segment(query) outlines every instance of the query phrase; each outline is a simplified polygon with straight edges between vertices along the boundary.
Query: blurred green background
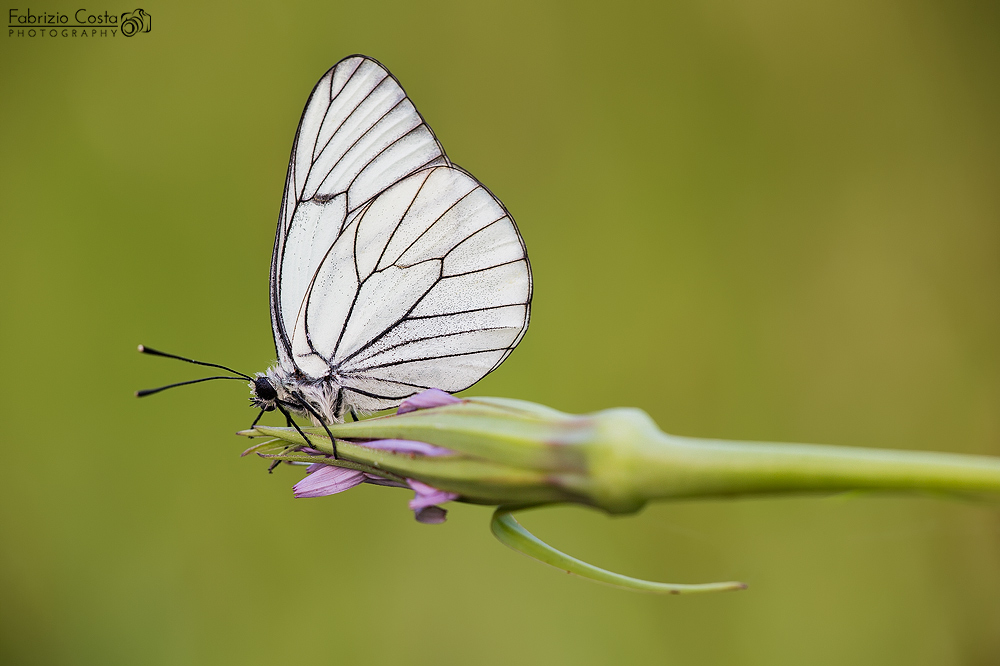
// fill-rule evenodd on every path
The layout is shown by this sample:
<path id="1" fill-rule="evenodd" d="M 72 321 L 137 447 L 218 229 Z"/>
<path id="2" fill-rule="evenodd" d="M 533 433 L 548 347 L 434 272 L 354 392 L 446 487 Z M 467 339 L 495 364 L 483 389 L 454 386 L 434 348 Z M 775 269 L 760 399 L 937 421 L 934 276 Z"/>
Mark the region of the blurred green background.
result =
<path id="1" fill-rule="evenodd" d="M 414 523 L 405 492 L 367 486 L 329 499 L 293 500 L 289 487 L 302 473 L 236 457 L 247 443 L 232 434 L 252 421 L 243 386 L 207 384 L 136 401 L 133 390 L 199 376 L 197 369 L 135 353 L 138 342 L 256 372 L 274 360 L 267 303 L 268 264 L 289 151 L 301 109 L 314 82 L 341 57 L 360 51 L 378 58 L 400 79 L 455 161 L 486 182 L 515 215 L 529 249 L 537 284 L 531 329 L 510 360 L 469 394 L 519 397 L 577 413 L 615 406 L 641 406 L 669 433 L 1000 454 L 1000 4 L 971 1 L 483 3 L 423 2 L 157 3 L 145 5 L 153 31 L 130 38 L 0 38 L 0 270 L 3 442 L 0 494 L 0 662 L 14 664 L 248 664 L 389 662 L 415 664 L 996 664 L 1000 658 L 1000 513 L 984 506 L 926 498 L 874 496 L 660 504 L 626 519 L 568 507 L 535 512 L 524 523 L 559 548 L 627 574 L 680 582 L 740 579 L 752 584 L 747 592 L 691 598 L 662 598 L 619 591 L 562 575 L 502 547 L 488 534 L 488 508 L 455 505 L 440 528 Z M 31 12 L 131 11 L 132 5 L 74 5 L 53 0 Z"/>

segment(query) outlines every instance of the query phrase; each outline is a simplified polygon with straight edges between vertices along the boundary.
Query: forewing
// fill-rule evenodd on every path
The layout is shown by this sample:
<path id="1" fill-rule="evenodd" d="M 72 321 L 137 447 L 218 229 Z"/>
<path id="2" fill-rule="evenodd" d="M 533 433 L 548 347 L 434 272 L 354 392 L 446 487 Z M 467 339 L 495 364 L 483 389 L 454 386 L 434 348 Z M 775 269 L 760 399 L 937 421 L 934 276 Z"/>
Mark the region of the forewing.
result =
<path id="1" fill-rule="evenodd" d="M 383 192 L 350 220 L 319 265 L 293 329 L 294 361 L 315 377 L 323 367 L 332 367 L 348 404 L 370 411 L 396 406 L 404 398 L 428 387 L 453 392 L 468 388 L 502 362 L 520 339 L 528 323 L 532 279 L 523 243 L 511 216 L 489 191 L 463 170 L 453 167 L 436 167 L 413 173 Z"/>
<path id="2" fill-rule="evenodd" d="M 327 374 L 315 361 L 304 360 L 300 363 L 293 348 L 294 327 L 320 265 L 365 204 L 396 183 L 419 170 L 432 166 L 449 164 L 444 151 L 395 78 L 374 59 L 354 55 L 341 61 L 325 74 L 316 85 L 303 112 L 293 145 L 272 258 L 270 299 L 273 332 L 281 366 L 289 370 L 298 369 L 315 378 Z"/>

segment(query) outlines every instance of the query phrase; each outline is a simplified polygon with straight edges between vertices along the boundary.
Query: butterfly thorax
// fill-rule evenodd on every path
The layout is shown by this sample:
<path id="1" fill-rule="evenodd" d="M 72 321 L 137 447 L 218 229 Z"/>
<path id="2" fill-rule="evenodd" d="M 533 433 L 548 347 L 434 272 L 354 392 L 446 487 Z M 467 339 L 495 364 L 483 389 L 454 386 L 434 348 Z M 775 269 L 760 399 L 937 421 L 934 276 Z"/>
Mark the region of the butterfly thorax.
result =
<path id="1" fill-rule="evenodd" d="M 297 373 L 291 373 L 276 364 L 263 373 L 257 373 L 251 386 L 251 402 L 255 407 L 269 411 L 282 408 L 290 412 L 307 417 L 316 425 L 322 425 L 318 415 L 327 423 L 341 422 L 349 407 L 344 404 L 341 388 L 332 375 L 318 380 L 304 377 Z"/>

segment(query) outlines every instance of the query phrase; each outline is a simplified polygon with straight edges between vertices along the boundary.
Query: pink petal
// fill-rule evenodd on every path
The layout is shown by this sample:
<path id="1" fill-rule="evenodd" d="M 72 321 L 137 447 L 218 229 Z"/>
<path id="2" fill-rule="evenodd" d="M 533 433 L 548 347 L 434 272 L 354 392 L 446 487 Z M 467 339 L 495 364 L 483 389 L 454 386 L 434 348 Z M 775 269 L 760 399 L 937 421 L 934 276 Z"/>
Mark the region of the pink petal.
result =
<path id="1" fill-rule="evenodd" d="M 365 482 L 371 484 L 392 487 L 408 488 L 407 485 L 399 482 L 365 472 Z"/>
<path id="2" fill-rule="evenodd" d="M 439 389 L 429 389 L 406 399 L 400 404 L 396 414 L 402 414 L 418 410 L 458 403 L 463 401 Z"/>
<path id="3" fill-rule="evenodd" d="M 434 505 L 454 500 L 458 498 L 457 494 L 439 490 L 415 480 L 407 478 L 407 482 L 416 493 L 415 498 L 409 502 L 409 508 L 416 512 Z"/>
<path id="4" fill-rule="evenodd" d="M 423 442 L 409 440 L 393 439 L 386 439 L 384 440 L 376 440 L 365 442 L 356 442 L 357 444 L 375 449 L 392 451 L 398 453 L 417 453 L 428 456 L 440 456 L 453 454 L 454 452 L 448 449 Z"/>
<path id="5" fill-rule="evenodd" d="M 360 471 L 332 466 L 324 464 L 323 469 L 317 470 L 307 476 L 294 485 L 293 492 L 296 498 L 309 498 L 330 495 L 345 491 L 365 481 L 365 474 Z"/>

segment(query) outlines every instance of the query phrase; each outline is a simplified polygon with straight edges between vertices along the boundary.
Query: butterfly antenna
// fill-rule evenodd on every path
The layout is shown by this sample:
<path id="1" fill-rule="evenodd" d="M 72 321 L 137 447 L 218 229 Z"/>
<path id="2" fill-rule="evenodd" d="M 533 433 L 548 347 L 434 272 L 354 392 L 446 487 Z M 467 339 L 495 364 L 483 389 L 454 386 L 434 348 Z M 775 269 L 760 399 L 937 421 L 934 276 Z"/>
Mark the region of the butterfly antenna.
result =
<path id="1" fill-rule="evenodd" d="M 204 362 L 156 350 L 143 345 L 139 345 L 137 350 L 141 353 L 179 360 L 198 365 L 217 368 L 225 370 L 237 375 L 246 380 L 253 381 L 253 378 L 245 374 L 222 365 Z M 195 380 L 198 381 L 206 381 L 204 380 Z"/>
<path id="2" fill-rule="evenodd" d="M 209 377 L 185 381 L 172 384 L 152 389 L 140 390 L 135 393 L 136 397 L 143 397 L 157 393 L 164 390 L 176 387 L 213 380 L 222 379 L 228 379 L 241 381 L 245 381 L 245 377 L 217 376 Z"/>

